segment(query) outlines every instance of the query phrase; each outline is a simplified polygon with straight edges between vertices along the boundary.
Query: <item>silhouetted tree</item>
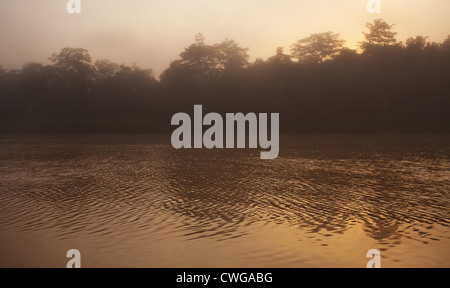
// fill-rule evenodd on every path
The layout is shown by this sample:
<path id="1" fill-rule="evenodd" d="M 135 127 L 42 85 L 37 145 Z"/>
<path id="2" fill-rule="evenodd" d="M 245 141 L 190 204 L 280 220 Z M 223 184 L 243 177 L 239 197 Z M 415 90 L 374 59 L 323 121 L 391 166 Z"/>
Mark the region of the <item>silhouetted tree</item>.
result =
<path id="1" fill-rule="evenodd" d="M 110 78 L 114 76 L 119 70 L 119 65 L 111 62 L 112 61 L 106 60 L 99 60 L 95 62 L 95 69 L 96 77 L 98 80 L 102 80 Z"/>
<path id="2" fill-rule="evenodd" d="M 297 59 L 299 63 L 321 63 L 327 60 L 333 59 L 336 55 L 337 56 L 342 48 L 345 41 L 339 38 L 339 34 L 336 34 L 332 32 L 324 32 L 326 33 L 313 34 L 306 38 L 297 41 L 297 43 L 293 44 L 291 48 L 292 53 L 293 57 Z"/>
<path id="3" fill-rule="evenodd" d="M 282 47 L 278 47 L 276 50 L 276 55 L 273 56 L 268 59 L 268 62 L 274 64 L 283 65 L 292 64 L 291 56 L 284 53 L 284 48 Z"/>
<path id="4" fill-rule="evenodd" d="M 91 58 L 88 51 L 86 49 L 78 48 L 64 48 L 58 53 L 53 54 L 49 59 L 53 64 L 52 67 L 56 77 L 60 85 L 71 87 L 76 94 L 79 94 L 87 91 L 95 79 L 95 69 L 91 62 Z"/>
<path id="5" fill-rule="evenodd" d="M 179 85 L 184 86 L 192 84 L 197 84 L 210 81 L 218 78 L 226 72 L 235 72 L 240 69 L 245 68 L 248 64 L 248 58 L 247 49 L 239 47 L 234 41 L 228 40 L 218 44 L 212 45 L 205 44 L 205 39 L 201 33 L 196 36 L 196 42 L 192 44 L 179 55 L 181 59 L 173 61 L 170 66 L 161 76 L 161 80 L 168 85 Z"/>
<path id="6" fill-rule="evenodd" d="M 278 47 L 275 55 L 265 61 L 259 58 L 249 65 L 247 50 L 229 39 L 213 45 L 206 44 L 202 34 L 198 34 L 194 43 L 185 49 L 161 76 L 161 82 L 156 79 L 151 69 L 144 69 L 134 65 L 121 65 L 105 60 L 96 61 L 94 66 L 87 50 L 67 47 L 51 57 L 52 64 L 26 63 L 21 70 L 7 70 L 0 68 L 0 133 L 114 133 L 171 132 L 170 119 L 175 112 L 191 111 L 193 104 L 203 104 L 207 110 L 222 113 L 233 112 L 280 112 L 283 119 L 281 132 L 450 132 L 450 84 L 450 37 L 441 43 L 429 42 L 422 36 L 407 39 L 405 47 L 396 42 L 392 26 L 379 19 L 370 25 L 365 41 L 369 48 L 362 53 L 343 47 L 338 35 L 330 32 L 312 35 L 295 43 L 297 64 Z"/>
<path id="7" fill-rule="evenodd" d="M 216 68 L 217 64 L 216 60 L 217 58 L 215 49 L 211 46 L 204 43 L 205 39 L 202 34 L 196 35 L 196 42 L 192 44 L 179 55 L 181 59 L 173 61 L 168 69 L 163 72 L 160 79 L 169 86 L 175 86 L 177 85 L 186 86 L 181 83 L 195 83 L 195 84 L 218 77 L 219 73 Z"/>
<path id="8" fill-rule="evenodd" d="M 88 51 L 86 49 L 78 48 L 64 48 L 58 53 L 53 54 L 49 59 L 53 64 L 53 66 L 57 69 L 56 72 L 70 73 L 75 74 L 83 75 L 87 78 L 91 79 L 94 73 L 93 68 L 91 64 L 91 58 Z"/>
<path id="9" fill-rule="evenodd" d="M 444 49 L 450 52 L 450 35 L 448 35 L 446 39 L 443 41 L 442 46 Z"/>
<path id="10" fill-rule="evenodd" d="M 396 38 L 397 33 L 393 31 L 394 25 L 390 25 L 386 22 L 380 19 L 376 19 L 373 24 L 371 23 L 367 23 L 366 26 L 369 30 L 369 33 L 363 32 L 365 40 L 359 44 L 362 50 L 366 52 L 372 49 L 376 49 L 377 46 L 385 47 L 386 46 L 394 46 L 397 42 Z"/>
<path id="11" fill-rule="evenodd" d="M 224 71 L 229 72 L 235 72 L 248 66 L 248 61 L 249 57 L 248 53 L 248 48 L 244 48 L 240 47 L 235 41 L 231 40 L 226 40 L 221 43 L 215 45 L 214 49 L 216 53 L 217 68 Z"/>
<path id="12" fill-rule="evenodd" d="M 428 42 L 427 41 L 428 36 L 417 36 L 414 38 L 411 37 L 406 40 L 406 49 L 413 51 L 419 52 L 424 50 L 426 47 Z"/>

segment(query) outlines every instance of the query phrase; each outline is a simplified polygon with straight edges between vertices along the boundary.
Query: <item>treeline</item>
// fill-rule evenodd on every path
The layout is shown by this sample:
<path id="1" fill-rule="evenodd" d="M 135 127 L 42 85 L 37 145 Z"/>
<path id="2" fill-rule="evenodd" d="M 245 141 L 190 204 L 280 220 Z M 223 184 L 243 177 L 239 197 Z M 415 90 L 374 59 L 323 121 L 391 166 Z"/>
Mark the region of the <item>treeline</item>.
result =
<path id="1" fill-rule="evenodd" d="M 177 112 L 191 112 L 194 104 L 202 104 L 206 112 L 280 112 L 282 132 L 302 133 L 317 132 L 450 132 L 450 36 L 441 43 L 428 42 L 425 36 L 410 37 L 404 44 L 397 41 L 393 26 L 381 20 L 367 24 L 367 30 L 358 50 L 348 49 L 339 35 L 329 32 L 314 34 L 293 44 L 287 54 L 281 46 L 272 57 L 249 62 L 248 50 L 229 40 L 213 45 L 207 45 L 201 33 L 161 75 L 159 80 L 148 70 L 133 66 L 119 65 L 106 60 L 93 61 L 85 49 L 66 48 L 50 57 L 51 64 L 28 63 L 20 70 L 0 70 L 0 133 L 162 133 L 171 131 L 170 118 Z"/>

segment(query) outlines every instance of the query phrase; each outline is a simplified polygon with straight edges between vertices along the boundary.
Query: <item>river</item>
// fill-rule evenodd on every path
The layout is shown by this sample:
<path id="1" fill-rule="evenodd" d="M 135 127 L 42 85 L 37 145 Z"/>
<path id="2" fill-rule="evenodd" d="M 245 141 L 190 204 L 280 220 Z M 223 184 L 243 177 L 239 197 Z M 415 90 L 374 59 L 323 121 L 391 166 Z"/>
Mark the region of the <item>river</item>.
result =
<path id="1" fill-rule="evenodd" d="M 77 248 L 81 253 L 82 267 L 365 267 L 369 259 L 365 257 L 368 250 L 377 248 L 382 254 L 382 267 L 450 267 L 450 137 L 443 135 L 316 135 L 282 136 L 280 140 L 280 156 L 274 160 L 260 160 L 259 150 L 238 149 L 208 150 L 175 150 L 170 144 L 170 136 L 18 136 L 0 137 L 0 267 L 66 267 L 66 251 Z"/>

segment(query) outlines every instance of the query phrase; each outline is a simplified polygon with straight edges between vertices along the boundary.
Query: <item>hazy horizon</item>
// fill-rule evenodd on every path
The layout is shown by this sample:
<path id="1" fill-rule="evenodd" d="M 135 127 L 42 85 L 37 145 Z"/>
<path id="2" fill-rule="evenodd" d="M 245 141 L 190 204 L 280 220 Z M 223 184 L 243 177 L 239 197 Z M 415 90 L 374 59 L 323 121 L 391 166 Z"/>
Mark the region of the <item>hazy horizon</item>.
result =
<path id="1" fill-rule="evenodd" d="M 65 9 L 69 0 L 0 1 L 0 253 L 0 268 L 53 267 L 241 268 L 360 267 L 450 267 L 450 84 L 450 0 L 382 0 L 382 14 L 369 14 L 366 0 L 157 0 L 81 0 L 81 14 L 69 14 Z M 221 273 L 209 283 L 273 283 L 257 275 Z M 156 272 L 169 284 L 208 282 L 214 274 L 202 274 L 204 280 L 188 281 Z M 281 286 L 279 277 L 273 277 L 274 284 Z"/>
<path id="2" fill-rule="evenodd" d="M 49 56 L 65 47 L 80 47 L 89 50 L 93 59 L 109 59 L 114 62 L 128 64 L 135 63 L 144 68 L 152 68 L 157 76 L 194 40 L 194 36 L 200 32 L 205 35 L 207 43 L 217 43 L 227 38 L 236 41 L 243 47 L 249 48 L 250 60 L 260 57 L 265 59 L 275 54 L 275 49 L 282 45 L 288 52 L 291 45 L 298 40 L 311 34 L 327 31 L 338 33 L 347 41 L 345 46 L 355 48 L 358 42 L 362 40 L 365 23 L 381 18 L 391 24 L 395 24 L 395 30 L 399 41 L 418 35 L 429 36 L 428 41 L 442 42 L 449 33 L 450 19 L 447 15 L 450 8 L 450 0 L 415 1 L 399 0 L 382 0 L 382 14 L 369 14 L 366 10 L 367 0 L 346 0 L 342 1 L 320 0 L 295 1 L 289 0 L 276 1 L 260 0 L 239 1 L 235 0 L 215 2 L 205 0 L 185 1 L 176 0 L 162 1 L 116 1 L 82 0 L 82 15 L 70 15 L 65 11 L 66 0 L 56 1 L 46 0 L 35 2 L 17 0 L 0 2 L 0 19 L 0 65 L 8 69 L 21 68 L 26 62 L 41 62 L 46 63 Z"/>

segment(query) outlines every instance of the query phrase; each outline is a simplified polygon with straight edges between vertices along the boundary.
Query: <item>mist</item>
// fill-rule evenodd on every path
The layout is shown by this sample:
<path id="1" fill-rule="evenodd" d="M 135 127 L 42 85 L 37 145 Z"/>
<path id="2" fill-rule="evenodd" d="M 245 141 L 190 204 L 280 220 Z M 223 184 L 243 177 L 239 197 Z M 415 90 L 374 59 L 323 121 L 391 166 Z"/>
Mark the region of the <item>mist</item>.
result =
<path id="1" fill-rule="evenodd" d="M 341 35 L 347 42 L 348 47 L 355 48 L 362 35 L 360 27 L 381 15 L 366 12 L 367 0 L 346 0 L 342 1 L 322 0 L 310 0 L 302 1 L 290 0 L 272 1 L 266 0 L 230 1 L 210 1 L 204 0 L 184 1 L 180 0 L 154 1 L 131 0 L 126 2 L 117 0 L 108 1 L 96 0 L 82 1 L 82 14 L 72 16 L 65 11 L 66 1 L 43 0 L 39 1 L 18 0 L 0 2 L 0 65 L 8 69 L 21 69 L 24 63 L 31 62 L 48 63 L 48 55 L 65 47 L 82 47 L 89 50 L 94 59 L 109 59 L 114 62 L 130 65 L 136 63 L 145 68 L 152 68 L 157 76 L 163 71 L 178 54 L 180 50 L 192 43 L 193 36 L 202 32 L 210 43 L 216 43 L 225 39 L 232 39 L 249 49 L 250 59 L 271 57 L 277 47 L 282 46 L 288 49 L 293 42 L 310 34 L 331 30 Z M 446 0 L 415 1 L 399 0 L 384 0 L 381 17 L 387 21 L 397 24 L 398 40 L 403 41 L 411 35 L 427 35 L 430 41 L 441 42 L 447 35 L 446 28 L 450 27 L 450 19 L 447 14 L 450 9 L 450 2 Z"/>

